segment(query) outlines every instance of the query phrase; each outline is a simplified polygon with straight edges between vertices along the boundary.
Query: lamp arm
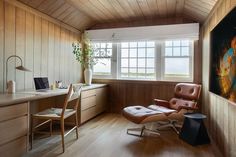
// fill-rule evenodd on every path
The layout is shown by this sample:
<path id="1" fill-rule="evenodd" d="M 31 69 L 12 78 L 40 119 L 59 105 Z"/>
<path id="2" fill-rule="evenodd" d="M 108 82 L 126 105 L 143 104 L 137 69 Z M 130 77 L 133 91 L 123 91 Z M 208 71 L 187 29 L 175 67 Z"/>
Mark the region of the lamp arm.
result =
<path id="1" fill-rule="evenodd" d="M 20 59 L 21 65 L 22 67 L 22 60 L 19 56 L 15 55 L 12 55 L 8 57 L 6 61 L 6 83 L 7 85 L 8 78 L 8 63 L 9 59 L 14 57 Z M 9 88 L 7 86 L 5 87 Z"/>
<path id="2" fill-rule="evenodd" d="M 22 66 L 22 60 L 19 56 L 15 55 L 12 55 L 8 57 L 6 63 L 7 64 L 10 58 L 16 57 L 16 58 L 20 59 L 21 63 Z"/>

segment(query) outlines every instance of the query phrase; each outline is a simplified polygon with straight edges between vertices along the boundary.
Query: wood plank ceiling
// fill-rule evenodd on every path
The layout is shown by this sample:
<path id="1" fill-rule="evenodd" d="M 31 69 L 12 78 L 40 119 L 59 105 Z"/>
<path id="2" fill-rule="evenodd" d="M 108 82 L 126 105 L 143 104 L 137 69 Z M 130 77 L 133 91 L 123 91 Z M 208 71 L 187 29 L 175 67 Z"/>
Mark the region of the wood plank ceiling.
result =
<path id="1" fill-rule="evenodd" d="M 18 0 L 42 12 L 59 20 L 80 30 L 87 29 L 97 24 L 107 23 L 105 24 L 114 23 L 135 21 L 156 20 L 166 18 L 174 18 L 178 17 L 190 19 L 196 22 L 202 23 L 206 18 L 215 4 L 217 0 Z"/>

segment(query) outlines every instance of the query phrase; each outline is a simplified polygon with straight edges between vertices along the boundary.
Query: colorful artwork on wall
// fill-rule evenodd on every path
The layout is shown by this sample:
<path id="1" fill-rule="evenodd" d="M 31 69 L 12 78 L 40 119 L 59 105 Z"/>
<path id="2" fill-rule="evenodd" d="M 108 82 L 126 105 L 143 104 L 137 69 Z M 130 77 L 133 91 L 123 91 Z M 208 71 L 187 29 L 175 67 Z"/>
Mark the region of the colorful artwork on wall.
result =
<path id="1" fill-rule="evenodd" d="M 234 102 L 236 102 L 236 6 L 211 32 L 211 57 L 210 72 L 210 91 L 223 97 Z"/>

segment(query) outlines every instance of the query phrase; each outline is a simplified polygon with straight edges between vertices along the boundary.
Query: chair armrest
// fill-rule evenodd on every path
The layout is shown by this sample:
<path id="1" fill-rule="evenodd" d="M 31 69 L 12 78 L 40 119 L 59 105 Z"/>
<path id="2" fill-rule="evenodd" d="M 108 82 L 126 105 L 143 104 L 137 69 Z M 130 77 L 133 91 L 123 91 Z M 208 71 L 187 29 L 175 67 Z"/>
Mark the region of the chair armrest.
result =
<path id="1" fill-rule="evenodd" d="M 170 105 L 168 101 L 159 99 L 154 99 L 154 101 L 156 105 L 165 107 L 169 108 Z"/>

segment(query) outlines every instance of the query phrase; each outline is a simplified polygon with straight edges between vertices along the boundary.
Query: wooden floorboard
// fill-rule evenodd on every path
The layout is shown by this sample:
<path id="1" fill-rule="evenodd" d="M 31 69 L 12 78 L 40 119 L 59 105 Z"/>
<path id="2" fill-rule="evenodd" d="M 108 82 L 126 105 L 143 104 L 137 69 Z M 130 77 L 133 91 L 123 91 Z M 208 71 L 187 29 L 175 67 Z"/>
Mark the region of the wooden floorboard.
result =
<path id="1" fill-rule="evenodd" d="M 79 138 L 80 139 L 76 140 L 74 132 L 69 135 L 65 138 L 66 145 L 66 149 L 65 153 L 61 154 L 62 151 L 60 139 L 60 135 L 57 133 L 51 137 L 43 138 L 36 138 L 34 141 L 33 150 L 29 151 L 25 156 L 40 157 L 44 156 L 47 157 L 57 156 L 74 157 L 155 157 L 197 157 L 202 156 L 211 157 L 215 157 L 214 150 L 212 145 L 203 145 L 194 147 L 186 143 L 179 139 L 177 135 L 171 130 L 165 131 L 161 131 L 161 136 L 151 135 L 146 135 L 143 137 L 139 137 L 128 135 L 126 133 L 126 128 L 137 127 L 137 125 L 130 122 L 124 118 L 120 115 L 116 114 L 103 114 L 79 127 Z M 147 126 L 155 128 L 156 124 L 151 124 Z"/>

